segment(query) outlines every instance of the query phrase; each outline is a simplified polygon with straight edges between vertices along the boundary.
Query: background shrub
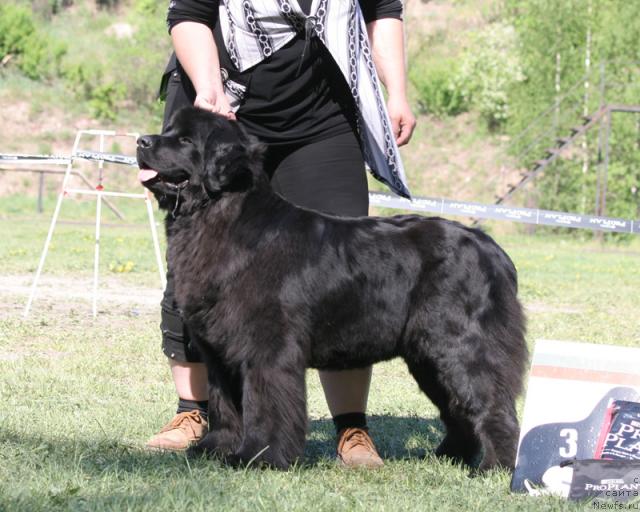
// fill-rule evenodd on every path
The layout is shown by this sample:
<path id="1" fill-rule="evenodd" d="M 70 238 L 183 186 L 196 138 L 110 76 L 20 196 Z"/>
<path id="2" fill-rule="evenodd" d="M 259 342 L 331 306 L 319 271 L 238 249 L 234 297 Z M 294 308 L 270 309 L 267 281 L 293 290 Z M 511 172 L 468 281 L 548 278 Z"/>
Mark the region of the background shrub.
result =
<path id="1" fill-rule="evenodd" d="M 418 107 L 424 113 L 428 113 L 439 116 L 454 116 L 467 110 L 469 105 L 462 88 L 459 78 L 459 72 L 454 60 L 440 59 L 432 61 L 423 53 L 413 58 L 409 73 L 409 79 L 416 90 L 418 98 Z"/>
<path id="2" fill-rule="evenodd" d="M 491 129 L 497 129 L 503 126 L 510 116 L 509 94 L 512 87 L 525 79 L 519 56 L 517 34 L 512 26 L 501 23 L 493 23 L 475 35 L 472 40 L 463 57 L 458 81 L 461 85 L 461 93 L 467 102 L 471 103 L 480 113 Z"/>
<path id="3" fill-rule="evenodd" d="M 37 29 L 30 9 L 23 5 L 11 4 L 0 5 L 0 60 L 9 54 L 15 56 L 16 64 L 25 75 L 33 79 L 44 79 L 51 78 L 60 74 L 61 65 L 63 57 L 66 53 L 67 49 L 65 44 L 52 38 Z"/>
<path id="4" fill-rule="evenodd" d="M 27 7 L 13 4 L 0 4 L 0 58 L 8 54 L 19 54 L 23 53 L 30 39 L 35 32 L 35 28 L 31 13 Z"/>
<path id="5" fill-rule="evenodd" d="M 117 116 L 117 104 L 126 97 L 126 89 L 124 85 L 120 83 L 109 82 L 98 86 L 91 90 L 90 95 L 89 104 L 95 117 L 108 120 L 115 120 Z"/>

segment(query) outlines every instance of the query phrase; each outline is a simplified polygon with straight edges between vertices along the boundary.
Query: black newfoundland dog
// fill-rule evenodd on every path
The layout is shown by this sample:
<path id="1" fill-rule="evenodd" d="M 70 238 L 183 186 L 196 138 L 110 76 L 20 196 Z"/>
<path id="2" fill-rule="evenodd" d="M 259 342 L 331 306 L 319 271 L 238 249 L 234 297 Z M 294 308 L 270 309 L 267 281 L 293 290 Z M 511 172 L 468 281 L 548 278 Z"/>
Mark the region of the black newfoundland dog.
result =
<path id="1" fill-rule="evenodd" d="M 306 367 L 329 370 L 358 368 L 402 356 L 419 387 L 439 409 L 447 433 L 436 452 L 486 469 L 514 465 L 519 428 L 514 403 L 521 389 L 527 353 L 523 312 L 517 297 L 516 269 L 504 251 L 484 232 L 447 220 L 406 214 L 392 217 L 339 218 L 296 207 L 273 192 L 261 164 L 263 148 L 236 123 L 192 107 L 178 111 L 164 134 L 139 137 L 137 155 L 140 169 L 148 169 L 145 184 L 170 213 L 168 258 L 176 279 L 176 299 L 208 367 L 210 431 L 195 450 L 222 456 L 230 464 L 263 463 L 285 469 L 303 454 L 307 422 L 305 376 Z"/>

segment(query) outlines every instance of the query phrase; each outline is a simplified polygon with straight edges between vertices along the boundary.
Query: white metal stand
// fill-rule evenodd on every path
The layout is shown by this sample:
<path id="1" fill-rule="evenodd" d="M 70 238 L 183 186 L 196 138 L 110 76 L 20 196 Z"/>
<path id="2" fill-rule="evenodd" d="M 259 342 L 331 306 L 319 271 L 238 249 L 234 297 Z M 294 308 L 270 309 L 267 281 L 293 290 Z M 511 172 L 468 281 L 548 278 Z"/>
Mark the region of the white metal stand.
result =
<path id="1" fill-rule="evenodd" d="M 60 212 L 63 199 L 70 194 L 91 195 L 96 197 L 95 239 L 92 300 L 92 309 L 93 317 L 97 317 L 98 287 L 102 201 L 103 197 L 119 197 L 145 200 L 156 259 L 162 287 L 166 286 L 166 281 L 155 221 L 149 192 L 145 189 L 145 193 L 132 193 L 105 191 L 102 186 L 103 169 L 105 158 L 100 157 L 103 153 L 105 136 L 125 136 L 138 138 L 138 134 L 132 133 L 121 134 L 108 130 L 81 130 L 76 135 L 71 155 L 66 161 L 62 159 L 59 163 L 66 163 L 66 170 L 44 246 L 31 288 L 28 300 L 22 316 L 27 317 L 30 311 L 36 294 L 37 288 Z M 99 161 L 99 184 L 95 189 L 69 188 L 69 182 L 72 172 L 73 164 L 75 159 L 90 159 Z M 78 147 L 83 135 L 98 136 L 100 153 L 96 155 L 86 151 L 79 151 Z M 118 162 L 133 165 L 136 165 L 130 162 Z"/>

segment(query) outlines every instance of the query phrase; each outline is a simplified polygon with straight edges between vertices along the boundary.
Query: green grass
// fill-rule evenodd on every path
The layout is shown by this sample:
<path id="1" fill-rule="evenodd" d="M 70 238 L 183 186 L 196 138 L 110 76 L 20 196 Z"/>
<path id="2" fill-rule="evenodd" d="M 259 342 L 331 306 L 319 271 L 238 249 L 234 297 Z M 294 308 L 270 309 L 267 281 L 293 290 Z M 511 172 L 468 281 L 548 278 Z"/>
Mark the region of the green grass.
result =
<path id="1" fill-rule="evenodd" d="M 109 276 L 121 275 L 121 279 L 130 284 L 150 284 L 150 273 L 154 287 L 158 279 L 156 262 L 146 208 L 142 201 L 127 199 L 111 200 L 125 217 L 122 221 L 103 203 L 102 212 L 103 224 L 100 237 L 100 273 Z M 0 260 L 4 262 L 4 274 L 20 274 L 31 273 L 36 270 L 55 206 L 55 198 L 49 195 L 43 203 L 44 211 L 35 221 L 33 216 L 36 209 L 36 199 L 20 196 L 2 197 L 2 210 L 0 214 L 0 231 L 8 229 L 0 250 Z M 63 200 L 58 223 L 55 230 L 44 267 L 44 274 L 51 272 L 86 277 L 92 276 L 95 241 L 95 200 L 79 200 L 70 198 Z M 156 209 L 154 213 L 161 249 L 164 255 L 164 241 L 163 214 Z"/>
<path id="2" fill-rule="evenodd" d="M 480 510 L 576 510 L 584 508 L 556 498 L 532 498 L 508 493 L 509 475 L 501 471 L 470 479 L 466 470 L 434 458 L 431 453 L 443 434 L 435 409 L 419 391 L 399 360 L 375 366 L 369 403 L 370 427 L 387 464 L 380 471 L 348 471 L 335 467 L 333 431 L 316 372 L 308 372 L 310 427 L 304 462 L 288 472 L 227 469 L 209 460 L 187 460 L 184 456 L 145 452 L 144 441 L 172 416 L 176 400 L 167 368 L 159 349 L 159 308 L 153 304 L 140 307 L 127 303 L 102 304 L 97 319 L 91 319 L 89 302 L 73 295 L 74 283 L 91 275 L 93 243 L 92 202 L 70 202 L 63 207 L 63 218 L 86 224 L 62 224 L 56 232 L 42 280 L 53 278 L 69 285 L 69 296 L 63 301 L 46 295 L 37 298 L 32 315 L 26 320 L 20 316 L 26 296 L 1 287 L 7 279 L 29 277 L 35 268 L 49 224 L 52 202 L 45 202 L 46 214 L 36 216 L 34 200 L 15 197 L 0 202 L 0 259 L 4 268 L 0 283 L 0 511 L 73 510 L 268 510 L 367 510 Z M 552 235 L 541 230 L 537 236 L 497 235 L 518 266 L 522 299 L 528 309 L 530 346 L 538 337 L 640 347 L 640 328 L 636 318 L 640 305 L 640 245 L 637 239 L 623 244 L 605 244 Z M 157 276 L 143 207 L 123 205 L 128 225 L 117 227 L 113 217 L 103 231 L 101 278 L 111 286 L 158 291 Z M 119 259 L 136 263 L 128 273 L 109 272 L 108 263 Z"/>

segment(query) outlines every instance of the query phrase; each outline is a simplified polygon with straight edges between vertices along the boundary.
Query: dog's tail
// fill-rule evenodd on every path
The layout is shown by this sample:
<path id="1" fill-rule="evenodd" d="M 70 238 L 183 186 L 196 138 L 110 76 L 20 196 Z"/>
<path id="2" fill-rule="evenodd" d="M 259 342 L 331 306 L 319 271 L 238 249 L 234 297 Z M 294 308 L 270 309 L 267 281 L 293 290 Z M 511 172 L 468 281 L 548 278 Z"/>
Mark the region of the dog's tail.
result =
<path id="1" fill-rule="evenodd" d="M 518 298 L 518 276 L 515 264 L 506 252 L 488 235 L 482 230 L 471 228 L 464 228 L 470 233 L 480 246 L 477 252 L 481 268 L 486 272 L 488 278 L 490 307 L 483 316 L 485 327 L 509 361 L 510 371 L 506 371 L 505 375 L 509 382 L 505 382 L 506 391 L 513 399 L 522 392 L 525 372 L 529 357 L 525 334 L 526 330 L 526 318 L 523 307 Z"/>

